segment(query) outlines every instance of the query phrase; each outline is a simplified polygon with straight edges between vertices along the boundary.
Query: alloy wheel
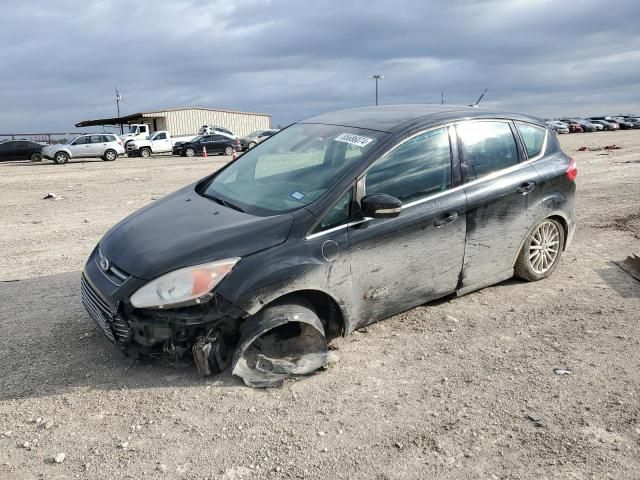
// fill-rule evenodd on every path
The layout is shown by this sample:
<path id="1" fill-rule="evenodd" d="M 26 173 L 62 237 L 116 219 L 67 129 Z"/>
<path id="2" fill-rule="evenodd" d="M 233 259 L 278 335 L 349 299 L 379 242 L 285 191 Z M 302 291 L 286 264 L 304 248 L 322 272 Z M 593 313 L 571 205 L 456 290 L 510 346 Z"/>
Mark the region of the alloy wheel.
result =
<path id="1" fill-rule="evenodd" d="M 543 274 L 549 270 L 554 264 L 558 256 L 560 247 L 560 235 L 556 223 L 549 221 L 545 221 L 538 226 L 532 235 L 531 242 L 529 249 L 529 260 L 532 270 L 538 274 Z"/>

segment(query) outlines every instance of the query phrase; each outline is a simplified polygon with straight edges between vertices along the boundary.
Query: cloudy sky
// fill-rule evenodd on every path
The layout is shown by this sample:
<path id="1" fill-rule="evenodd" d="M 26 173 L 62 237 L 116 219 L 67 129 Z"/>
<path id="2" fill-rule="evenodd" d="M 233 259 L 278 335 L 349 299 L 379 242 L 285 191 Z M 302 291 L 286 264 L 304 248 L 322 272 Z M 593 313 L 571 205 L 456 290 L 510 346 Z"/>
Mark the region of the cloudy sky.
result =
<path id="1" fill-rule="evenodd" d="M 489 88 L 484 104 L 543 116 L 640 112 L 640 1 L 478 0 L 416 1 L 244 0 L 223 1 L 157 0 L 0 0 L 0 133 L 71 130 L 81 120 L 115 115 L 115 85 L 123 94 L 122 114 L 179 106 L 203 106 L 271 113 L 275 124 L 285 124 L 320 112 L 374 103 L 373 72 L 385 75 L 380 87 L 380 103 L 439 103 L 443 91 L 446 103 L 472 103 L 485 87 Z"/>

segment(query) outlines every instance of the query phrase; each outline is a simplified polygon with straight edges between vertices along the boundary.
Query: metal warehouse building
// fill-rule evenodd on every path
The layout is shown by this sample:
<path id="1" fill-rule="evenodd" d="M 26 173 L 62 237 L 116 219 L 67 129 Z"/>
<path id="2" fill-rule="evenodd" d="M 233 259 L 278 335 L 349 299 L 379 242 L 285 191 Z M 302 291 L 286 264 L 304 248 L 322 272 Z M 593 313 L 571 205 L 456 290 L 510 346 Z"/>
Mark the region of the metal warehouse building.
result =
<path id="1" fill-rule="evenodd" d="M 149 123 L 152 131 L 167 130 L 174 136 L 185 135 L 196 135 L 199 129 L 204 125 L 219 126 L 230 130 L 241 137 L 259 129 L 269 129 L 271 125 L 271 116 L 263 113 L 255 113 L 196 107 L 185 107 L 145 112 L 141 112 L 119 117 L 88 120 L 77 123 L 76 127 L 82 127 L 112 125 L 123 125 L 139 123 Z"/>

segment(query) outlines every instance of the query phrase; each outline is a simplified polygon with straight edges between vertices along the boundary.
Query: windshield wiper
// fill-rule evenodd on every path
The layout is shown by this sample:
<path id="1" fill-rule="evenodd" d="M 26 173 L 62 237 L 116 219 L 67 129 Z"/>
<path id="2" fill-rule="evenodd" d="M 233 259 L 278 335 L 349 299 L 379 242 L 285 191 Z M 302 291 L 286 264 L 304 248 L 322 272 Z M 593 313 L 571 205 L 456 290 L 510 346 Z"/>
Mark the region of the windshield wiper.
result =
<path id="1" fill-rule="evenodd" d="M 228 207 L 238 211 L 244 213 L 244 210 L 238 206 L 221 198 L 214 196 L 210 195 L 207 195 L 209 198 L 224 206 Z"/>

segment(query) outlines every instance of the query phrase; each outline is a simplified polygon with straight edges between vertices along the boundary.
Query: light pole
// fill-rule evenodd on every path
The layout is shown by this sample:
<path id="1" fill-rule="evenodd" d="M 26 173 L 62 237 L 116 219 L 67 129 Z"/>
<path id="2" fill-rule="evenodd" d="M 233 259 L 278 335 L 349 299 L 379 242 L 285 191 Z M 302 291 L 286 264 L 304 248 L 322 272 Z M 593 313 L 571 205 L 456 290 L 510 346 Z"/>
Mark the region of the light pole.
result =
<path id="1" fill-rule="evenodd" d="M 368 78 L 376 80 L 375 81 L 375 104 L 377 107 L 378 103 L 378 81 L 384 78 L 384 76 L 380 74 L 375 74 L 371 76 Z"/>
<path id="2" fill-rule="evenodd" d="M 117 113 L 118 121 L 119 123 L 120 115 L 120 109 L 119 104 L 122 99 L 122 97 L 117 88 L 116 86 L 115 91 L 116 95 L 116 99 Z M 123 127 L 121 123 L 120 125 L 121 135 L 123 134 Z"/>

